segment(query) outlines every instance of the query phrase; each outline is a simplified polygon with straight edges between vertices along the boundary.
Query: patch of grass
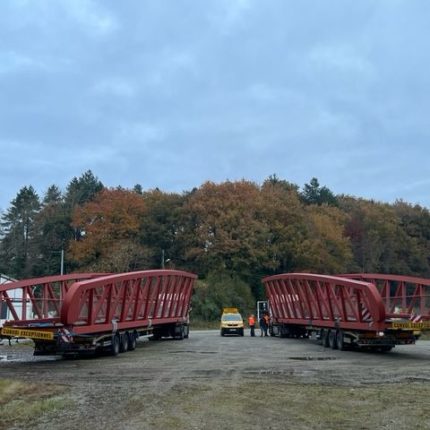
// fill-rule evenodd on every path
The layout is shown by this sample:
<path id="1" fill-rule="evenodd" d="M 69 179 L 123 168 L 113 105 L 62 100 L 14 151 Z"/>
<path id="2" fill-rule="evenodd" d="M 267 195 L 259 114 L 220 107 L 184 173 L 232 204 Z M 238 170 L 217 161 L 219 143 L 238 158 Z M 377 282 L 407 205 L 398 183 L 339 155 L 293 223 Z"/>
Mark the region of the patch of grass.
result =
<path id="1" fill-rule="evenodd" d="M 0 379 L 0 429 L 5 429 L 12 425 L 20 427 L 31 427 L 31 423 L 43 415 L 54 413 L 66 407 L 68 403 L 66 399 L 63 395 L 66 387 L 43 383 L 39 384 L 27 383 L 21 381 L 5 379 Z"/>
<path id="2" fill-rule="evenodd" d="M 164 395 L 157 396 L 151 404 L 149 398 L 134 399 L 133 409 L 135 413 L 130 416 L 132 423 L 138 427 L 167 428 L 171 430 L 183 430 L 193 428 L 217 429 L 222 428 L 233 428 L 237 430 L 253 429 L 336 430 L 396 429 L 394 430 L 430 429 L 430 414 L 427 403 L 430 393 L 430 387 L 419 383 L 407 384 L 403 383 L 395 384 L 368 385 L 355 387 L 288 383 L 284 381 L 263 380 L 252 382 L 246 381 L 231 383 L 227 381 L 224 387 L 205 384 L 176 387 Z"/>

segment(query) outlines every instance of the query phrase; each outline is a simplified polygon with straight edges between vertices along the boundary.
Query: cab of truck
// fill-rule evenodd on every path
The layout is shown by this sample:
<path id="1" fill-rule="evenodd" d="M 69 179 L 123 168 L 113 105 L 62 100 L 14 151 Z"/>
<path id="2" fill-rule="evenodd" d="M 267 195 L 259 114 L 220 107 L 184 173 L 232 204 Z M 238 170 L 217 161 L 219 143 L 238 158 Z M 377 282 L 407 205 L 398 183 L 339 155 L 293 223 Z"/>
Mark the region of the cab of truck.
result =
<path id="1" fill-rule="evenodd" d="M 221 318 L 220 331 L 221 336 L 228 334 L 233 334 L 241 336 L 245 335 L 244 334 L 244 322 L 242 317 L 237 308 L 224 308 Z"/>

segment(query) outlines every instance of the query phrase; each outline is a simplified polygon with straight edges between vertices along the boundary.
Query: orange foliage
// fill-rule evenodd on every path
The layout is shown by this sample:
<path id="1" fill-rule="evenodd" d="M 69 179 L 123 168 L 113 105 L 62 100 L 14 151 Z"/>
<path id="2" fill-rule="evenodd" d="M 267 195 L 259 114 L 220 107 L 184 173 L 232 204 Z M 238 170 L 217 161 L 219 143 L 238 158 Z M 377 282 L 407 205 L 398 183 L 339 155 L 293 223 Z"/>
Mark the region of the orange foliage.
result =
<path id="1" fill-rule="evenodd" d="M 92 201 L 81 207 L 77 207 L 73 214 L 72 223 L 73 227 L 81 232 L 81 238 L 71 244 L 70 251 L 73 258 L 80 264 L 104 258 L 111 259 L 112 252 L 116 249 L 122 249 L 117 245 L 122 242 L 136 243 L 136 238 L 140 230 L 142 218 L 145 212 L 145 206 L 143 197 L 135 192 L 119 189 L 103 189 Z"/>
<path id="2" fill-rule="evenodd" d="M 265 227 L 261 220 L 261 195 L 256 184 L 244 180 L 236 182 L 225 182 L 218 185 L 208 181 L 204 184 L 190 196 L 186 208 L 192 221 L 191 238 L 188 250 L 188 257 L 196 258 L 211 266 L 234 268 L 249 262 L 254 263 L 260 259 L 262 250 L 260 243 Z"/>

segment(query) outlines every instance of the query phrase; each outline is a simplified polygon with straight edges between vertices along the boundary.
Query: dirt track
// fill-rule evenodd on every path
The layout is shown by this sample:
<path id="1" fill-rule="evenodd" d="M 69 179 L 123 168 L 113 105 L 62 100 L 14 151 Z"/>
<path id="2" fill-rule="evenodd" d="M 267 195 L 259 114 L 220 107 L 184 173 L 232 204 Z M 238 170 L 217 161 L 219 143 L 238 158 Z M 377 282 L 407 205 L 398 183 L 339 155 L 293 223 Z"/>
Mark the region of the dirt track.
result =
<path id="1" fill-rule="evenodd" d="M 8 359 L 0 362 L 0 379 L 16 379 L 30 383 L 61 385 L 64 406 L 36 417 L 31 423 L 17 420 L 15 425 L 3 424 L 0 428 L 63 429 L 209 429 L 287 429 L 430 429 L 430 413 L 427 406 L 430 393 L 430 341 L 421 341 L 415 346 L 396 347 L 391 353 L 371 353 L 327 350 L 312 340 L 248 337 L 220 337 L 218 331 L 192 331 L 189 339 L 182 341 L 139 341 L 137 350 L 114 357 L 104 357 L 93 359 L 69 360 L 32 357 L 32 348 L 22 345 L 0 346 L 0 355 Z"/>

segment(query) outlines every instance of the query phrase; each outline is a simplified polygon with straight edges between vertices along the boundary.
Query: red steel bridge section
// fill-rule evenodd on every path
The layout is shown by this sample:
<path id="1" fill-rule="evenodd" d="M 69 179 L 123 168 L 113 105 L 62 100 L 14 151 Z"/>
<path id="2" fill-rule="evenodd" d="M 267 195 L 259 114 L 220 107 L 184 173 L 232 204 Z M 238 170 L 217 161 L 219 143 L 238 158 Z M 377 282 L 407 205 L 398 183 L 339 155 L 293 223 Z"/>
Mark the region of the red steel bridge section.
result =
<path id="1" fill-rule="evenodd" d="M 113 320 L 119 329 L 130 329 L 138 327 L 150 327 L 161 323 L 165 324 L 183 322 L 187 319 L 189 311 L 189 304 L 193 285 L 197 276 L 186 272 L 171 270 L 153 270 L 127 273 L 109 276 L 78 282 L 71 286 L 64 299 L 61 314 L 61 323 L 67 326 L 73 326 L 75 333 L 81 334 L 106 331 L 112 328 Z"/>
<path id="2" fill-rule="evenodd" d="M 85 273 L 32 279 L 2 284 L 0 288 L 0 303 L 6 306 L 12 318 L 4 323 L 4 327 L 32 328 L 39 327 L 45 330 L 66 327 L 76 334 L 94 333 L 112 330 L 131 329 L 138 327 L 150 327 L 157 324 L 165 324 L 185 321 L 188 317 L 190 299 L 193 285 L 197 276 L 186 272 L 171 270 L 152 270 L 119 274 Z"/>
<path id="3" fill-rule="evenodd" d="M 333 327 L 333 321 L 339 329 L 380 331 L 390 327 L 392 322 L 409 321 L 416 323 L 430 321 L 430 279 L 396 275 L 364 274 L 352 274 L 333 276 L 291 273 L 272 276 L 263 280 L 270 302 L 272 312 L 274 317 L 278 322 L 323 327 Z"/>
<path id="4" fill-rule="evenodd" d="M 59 321 L 60 317 L 62 302 L 72 284 L 79 281 L 96 278 L 106 274 L 100 273 L 80 273 L 76 274 L 63 275 L 35 278 L 12 282 L 8 282 L 0 285 L 0 307 L 12 318 L 8 318 L 16 325 L 26 325 L 28 321 L 47 322 Z"/>
<path id="5" fill-rule="evenodd" d="M 345 278 L 354 279 L 370 283 L 376 286 L 380 295 L 385 308 L 387 318 L 402 318 L 417 322 L 430 320 L 430 279 L 407 276 L 382 274 L 366 274 L 360 273 L 358 274 L 346 274 L 341 276 Z"/>
<path id="6" fill-rule="evenodd" d="M 340 329 L 363 329 L 363 327 L 371 327 L 370 330 L 384 330 L 386 314 L 384 305 L 378 290 L 373 283 L 331 276 L 297 273 L 290 273 L 272 276 L 263 279 L 271 307 L 272 315 L 277 322 L 284 323 L 293 322 L 300 325 L 314 325 L 320 327 L 333 327 L 334 320 Z"/>

